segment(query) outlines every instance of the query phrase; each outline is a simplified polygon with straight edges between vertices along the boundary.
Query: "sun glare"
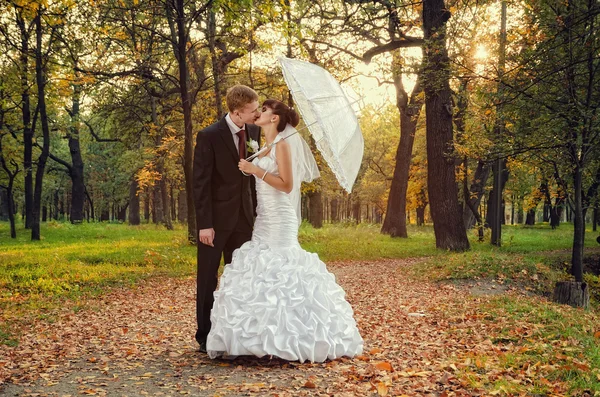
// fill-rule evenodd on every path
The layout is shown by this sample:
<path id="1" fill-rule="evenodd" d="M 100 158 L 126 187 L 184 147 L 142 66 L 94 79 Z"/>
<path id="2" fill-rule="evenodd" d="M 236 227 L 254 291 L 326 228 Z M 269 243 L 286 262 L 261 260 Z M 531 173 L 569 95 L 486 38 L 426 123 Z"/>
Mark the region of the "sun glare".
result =
<path id="1" fill-rule="evenodd" d="M 477 48 L 475 55 L 475 58 L 480 60 L 484 60 L 488 58 L 489 54 L 485 46 L 481 45 Z"/>

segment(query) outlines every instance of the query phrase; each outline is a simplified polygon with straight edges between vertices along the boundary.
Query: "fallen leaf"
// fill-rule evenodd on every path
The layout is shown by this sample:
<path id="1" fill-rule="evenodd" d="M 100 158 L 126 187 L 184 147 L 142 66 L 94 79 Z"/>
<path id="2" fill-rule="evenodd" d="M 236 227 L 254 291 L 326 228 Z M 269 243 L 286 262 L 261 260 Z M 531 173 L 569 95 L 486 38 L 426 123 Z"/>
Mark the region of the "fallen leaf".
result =
<path id="1" fill-rule="evenodd" d="M 383 382 L 379 382 L 377 386 L 377 391 L 378 395 L 383 396 L 387 396 L 388 394 L 388 388 Z"/>
<path id="2" fill-rule="evenodd" d="M 311 381 L 307 381 L 304 385 L 303 387 L 305 388 L 314 389 L 317 387 L 316 384 Z"/>
<path id="3" fill-rule="evenodd" d="M 375 367 L 380 370 L 389 371 L 387 372 L 392 372 L 393 370 L 391 363 L 387 362 L 382 362 L 375 364 Z"/>

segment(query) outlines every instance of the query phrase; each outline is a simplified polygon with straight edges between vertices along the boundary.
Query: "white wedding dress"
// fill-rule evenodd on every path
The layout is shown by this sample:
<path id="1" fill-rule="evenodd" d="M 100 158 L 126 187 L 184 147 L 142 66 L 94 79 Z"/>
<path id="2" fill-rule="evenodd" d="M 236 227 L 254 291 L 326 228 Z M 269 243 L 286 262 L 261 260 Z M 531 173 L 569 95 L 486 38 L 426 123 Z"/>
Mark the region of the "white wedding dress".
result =
<path id="1" fill-rule="evenodd" d="M 252 238 L 233 253 L 232 264 L 226 265 L 220 279 L 219 288 L 214 294 L 214 304 L 210 316 L 212 325 L 207 340 L 207 350 L 209 357 L 252 355 L 259 357 L 272 355 L 286 360 L 319 362 L 344 356 L 351 357 L 362 353 L 363 342 L 353 317 L 353 310 L 345 298 L 345 293 L 317 255 L 303 250 L 298 242 L 298 217 L 288 194 L 278 191 L 257 177 L 257 215 Z M 276 144 L 266 156 L 254 159 L 253 163 L 277 176 L 278 170 L 275 156 Z"/>

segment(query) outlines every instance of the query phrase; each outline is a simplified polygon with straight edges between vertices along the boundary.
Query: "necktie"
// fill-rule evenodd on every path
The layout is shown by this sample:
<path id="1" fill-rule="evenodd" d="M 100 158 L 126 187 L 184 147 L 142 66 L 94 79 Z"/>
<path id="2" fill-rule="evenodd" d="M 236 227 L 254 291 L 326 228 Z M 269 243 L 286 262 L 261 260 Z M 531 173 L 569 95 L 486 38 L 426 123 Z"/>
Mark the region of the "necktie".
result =
<path id="1" fill-rule="evenodd" d="M 246 130 L 242 129 L 237 132 L 237 134 L 239 138 L 239 146 L 238 144 L 239 150 L 239 155 L 240 159 L 245 159 L 246 157 L 246 144 L 245 131 Z"/>

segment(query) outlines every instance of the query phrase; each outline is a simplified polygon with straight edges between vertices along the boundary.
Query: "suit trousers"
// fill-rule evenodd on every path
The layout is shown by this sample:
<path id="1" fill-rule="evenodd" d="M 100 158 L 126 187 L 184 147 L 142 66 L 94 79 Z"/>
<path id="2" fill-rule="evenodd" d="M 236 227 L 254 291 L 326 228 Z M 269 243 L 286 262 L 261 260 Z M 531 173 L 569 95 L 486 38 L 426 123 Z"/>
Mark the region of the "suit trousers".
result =
<path id="1" fill-rule="evenodd" d="M 215 237 L 213 243 L 214 247 L 198 243 L 197 258 L 197 290 L 196 301 L 197 331 L 195 337 L 198 343 L 205 342 L 211 327 L 210 314 L 214 302 L 214 298 L 213 294 L 216 289 L 218 281 L 218 271 L 222 254 L 225 256 L 225 264 L 230 263 L 233 251 L 251 239 L 252 235 L 252 229 L 243 211 L 240 211 L 236 227 L 232 230 L 215 230 Z"/>

